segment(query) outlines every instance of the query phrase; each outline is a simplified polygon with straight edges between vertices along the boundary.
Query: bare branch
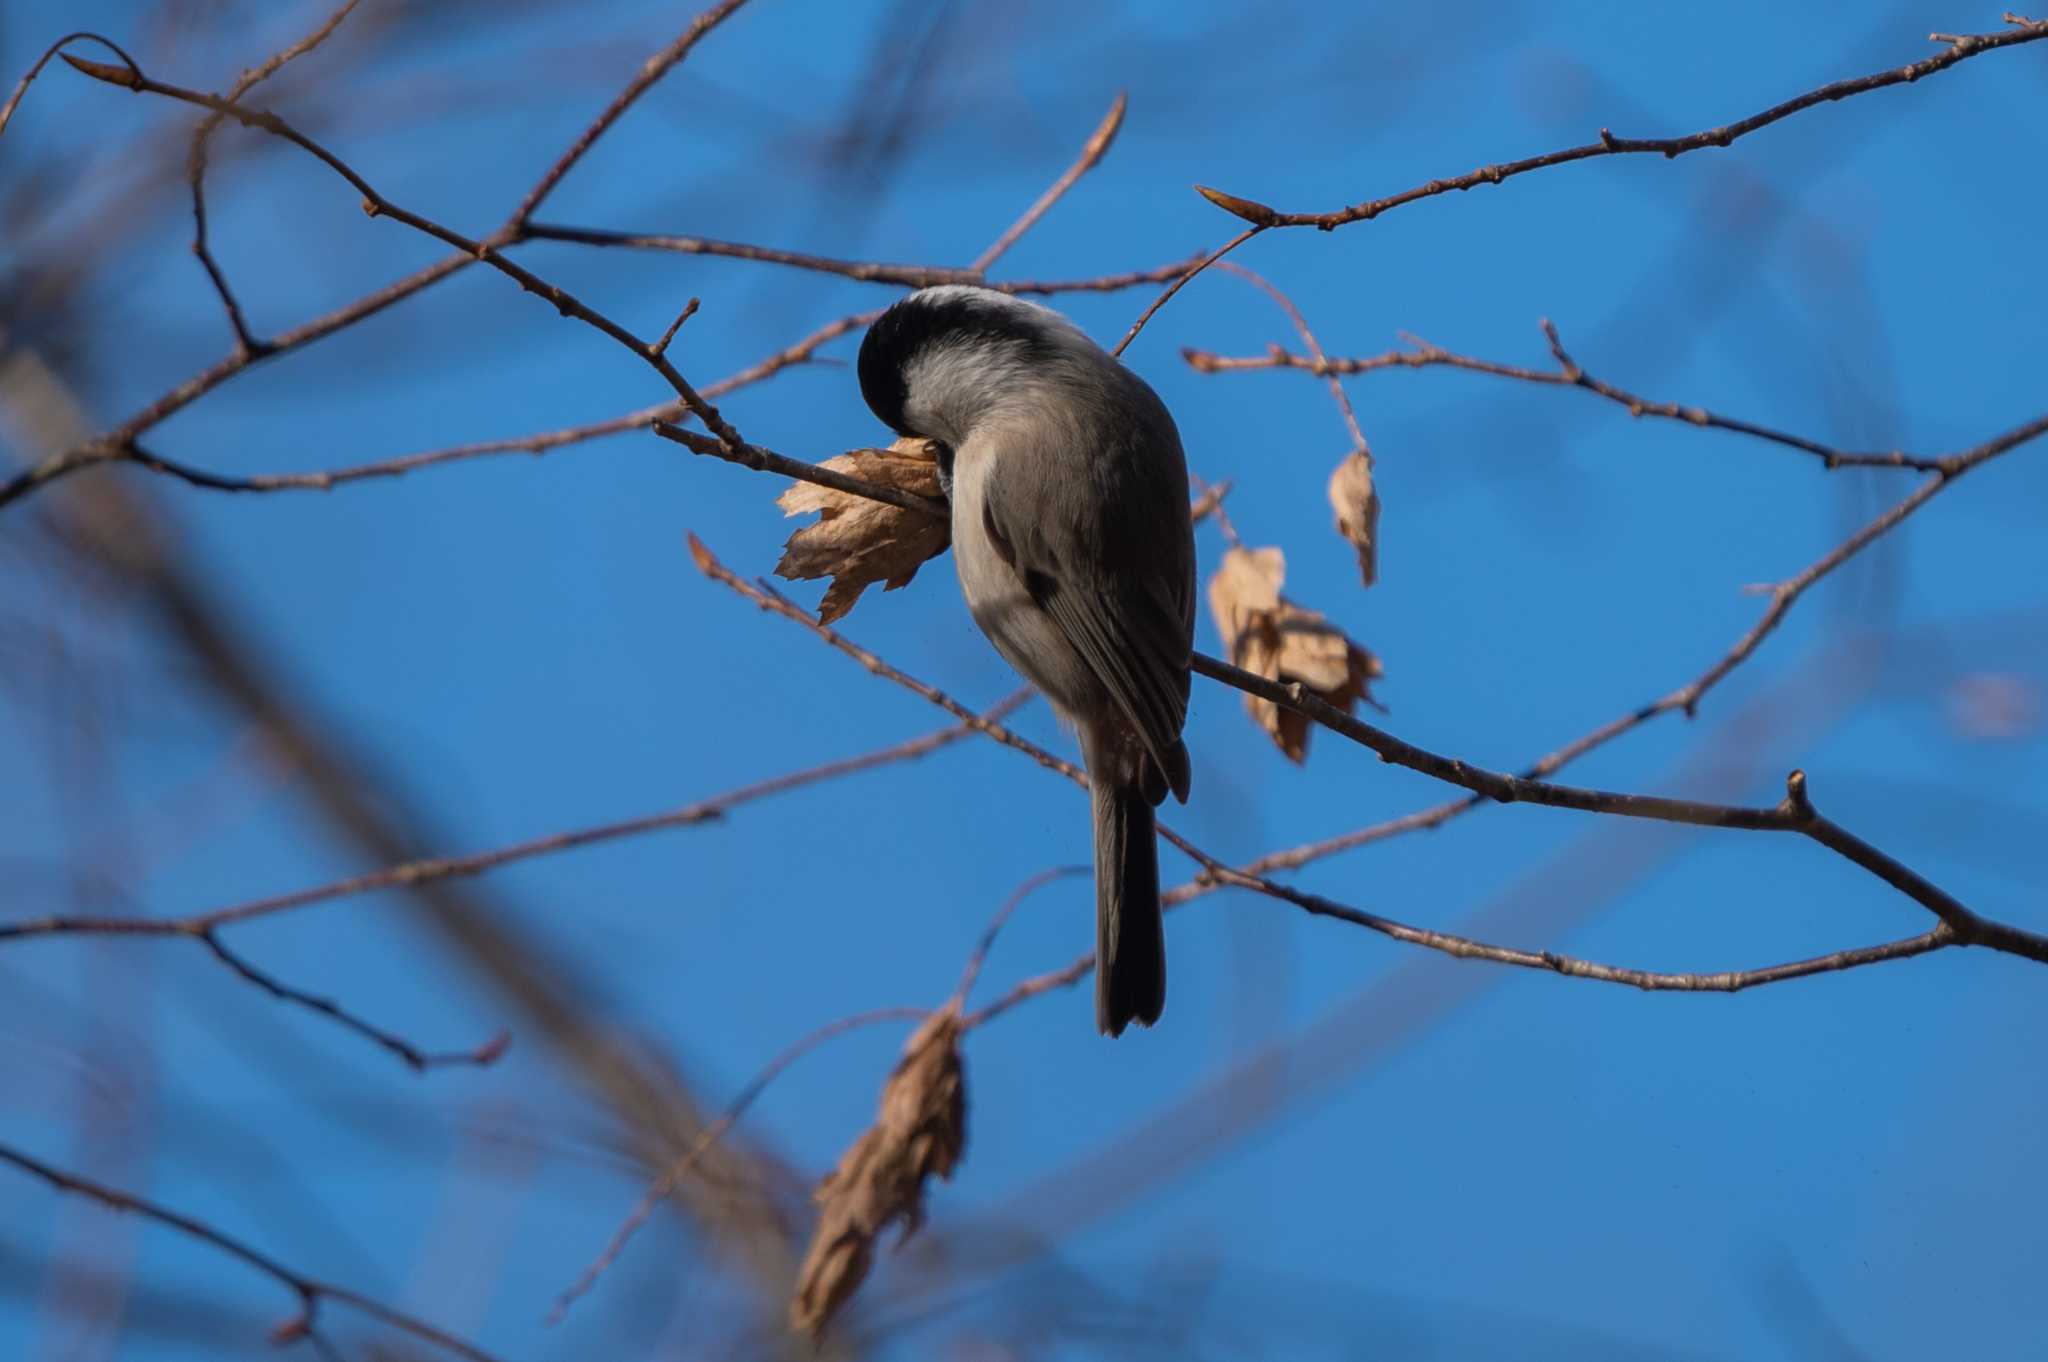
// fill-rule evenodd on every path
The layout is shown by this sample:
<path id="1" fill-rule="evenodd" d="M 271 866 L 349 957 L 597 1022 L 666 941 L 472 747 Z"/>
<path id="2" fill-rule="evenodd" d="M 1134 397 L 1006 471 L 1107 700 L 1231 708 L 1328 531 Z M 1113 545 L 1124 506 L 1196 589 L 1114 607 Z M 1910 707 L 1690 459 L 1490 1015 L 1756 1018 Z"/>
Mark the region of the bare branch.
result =
<path id="1" fill-rule="evenodd" d="M 671 1195 L 705 1152 L 716 1143 L 785 1069 L 823 1043 L 854 1030 L 885 1022 L 923 1020 L 932 1010 L 911 1005 L 876 1009 L 844 1017 L 816 1029 L 781 1051 L 753 1077 L 718 1118 L 706 1126 L 690 1148 L 651 1183 L 599 1253 L 571 1285 L 558 1296 L 547 1317 L 547 1324 L 559 1323 L 569 1308 L 592 1288 L 658 1206 Z"/>
<path id="2" fill-rule="evenodd" d="M 1056 756 L 1005 727 L 974 712 L 944 692 L 910 676 L 831 628 L 813 619 L 810 614 L 764 583 L 743 580 L 724 566 L 693 532 L 687 539 L 697 569 L 768 612 L 800 624 L 829 645 L 858 662 L 870 672 L 898 684 L 953 715 L 966 726 L 999 743 L 1024 753 L 1042 766 L 1085 788 L 1087 778 L 1079 767 Z"/>
<path id="3" fill-rule="evenodd" d="M 1102 120 L 1086 142 L 1077 160 L 1008 228 L 978 256 L 970 268 L 978 275 L 986 271 L 1036 224 L 1082 177 L 1099 164 L 1110 148 L 1123 122 L 1128 105 L 1127 93 L 1119 92 Z"/>
<path id="4" fill-rule="evenodd" d="M 1263 276 L 1246 267 L 1230 261 L 1219 261 L 1216 267 L 1246 280 L 1273 300 L 1285 313 L 1301 338 L 1319 372 L 1327 378 L 1328 386 L 1356 450 L 1369 455 L 1369 445 L 1343 386 L 1330 367 L 1328 360 L 1302 313 L 1288 296 Z M 1183 350 L 1184 356 L 1192 352 Z"/>
<path id="5" fill-rule="evenodd" d="M 1192 261 L 1180 261 L 1145 269 L 1066 280 L 993 281 L 974 269 L 932 265 L 847 260 L 744 243 L 673 234 L 629 232 L 534 223 L 522 235 L 522 239 L 554 240 L 598 247 L 614 247 L 741 259 L 830 274 L 861 281 L 916 289 L 941 285 L 976 285 L 1014 294 L 1045 295 L 1080 292 L 1111 292 L 1175 279 L 1191 268 Z"/>
<path id="6" fill-rule="evenodd" d="M 2026 23 L 1997 33 L 1967 36 L 1935 35 L 1935 40 L 1949 43 L 1948 51 L 1902 67 L 1824 86 L 1732 124 L 1670 139 L 1621 139 L 1602 128 L 1599 141 L 1538 156 L 1485 166 L 1466 174 L 1434 180 L 1393 195 L 1327 213 L 1284 213 L 1259 202 L 1200 185 L 1197 192 L 1250 225 L 1177 279 L 1139 316 L 1114 352 L 1119 356 L 1159 309 L 1195 275 L 1263 231 L 1279 228 L 1310 226 L 1326 231 L 1354 222 L 1369 220 L 1407 203 L 1488 184 L 1544 168 L 1607 155 L 1654 153 L 1670 158 L 1710 146 L 1726 147 L 1738 138 L 1810 107 L 1902 83 L 1911 83 L 1987 51 L 2048 37 L 2048 21 Z"/>
<path id="7" fill-rule="evenodd" d="M 471 1050 L 448 1052 L 428 1052 L 388 1030 L 364 1020 L 331 1000 L 287 985 L 228 948 L 214 930 L 197 931 L 196 936 L 221 963 L 237 975 L 279 999 L 316 1012 L 365 1037 L 394 1054 L 416 1072 L 444 1066 L 488 1066 L 501 1057 L 510 1043 L 509 1033 L 502 1032 Z"/>
<path id="8" fill-rule="evenodd" d="M 734 808 L 813 784 L 928 755 L 1017 710 L 1034 692 L 1024 687 L 1001 700 L 982 715 L 965 712 L 963 722 L 872 751 L 772 777 L 676 809 L 544 836 L 464 856 L 415 860 L 312 887 L 177 918 L 51 916 L 0 924 L 0 942 L 52 935 L 203 935 L 224 927 L 370 891 L 478 875 L 515 862 L 658 831 L 716 821 Z"/>
<path id="9" fill-rule="evenodd" d="M 677 402 L 666 402 L 608 419 L 530 435 L 456 445 L 323 471 L 243 475 L 223 475 L 199 469 L 156 453 L 138 443 L 131 445 L 127 460 L 145 469 L 169 475 L 196 487 L 229 492 L 326 491 L 355 482 L 394 477 L 442 464 L 509 453 L 537 454 L 627 431 L 647 429 L 657 418 L 678 416 L 682 410 Z"/>
<path id="10" fill-rule="evenodd" d="M 289 141 L 326 165 L 362 195 L 364 211 L 372 217 L 385 216 L 454 247 L 488 265 L 556 308 L 562 315 L 576 319 L 609 337 L 654 368 L 699 419 L 729 447 L 742 444 L 740 437 L 662 355 L 655 353 L 651 345 L 575 296 L 512 261 L 491 241 L 477 241 L 386 198 L 346 161 L 272 112 L 251 109 L 231 100 L 155 80 L 137 71 L 64 55 L 64 60 L 86 75 L 139 92 L 150 93 L 224 113 L 245 125 Z M 728 13 L 744 0 L 728 0 L 709 14 Z M 624 95 L 599 123 L 605 126 L 628 99 Z M 566 170 L 580 151 L 573 151 L 551 174 Z M 595 126 L 578 146 L 585 146 L 603 127 Z"/>
<path id="11" fill-rule="evenodd" d="M 99 42 L 121 57 L 125 70 L 98 63 L 72 63 L 82 72 L 135 91 L 149 90 L 188 102 L 289 140 L 323 160 L 363 194 L 365 212 L 392 216 L 457 247 L 459 253 L 291 331 L 251 344 L 239 326 L 237 351 L 167 393 L 97 441 L 53 455 L 0 484 L 0 508 L 50 482 L 96 464 L 135 458 L 134 440 L 150 428 L 256 362 L 322 338 L 440 281 L 478 259 L 487 261 L 570 315 L 577 315 L 635 351 L 674 386 L 687 407 L 723 438 L 738 439 L 701 397 L 692 393 L 658 351 L 507 261 L 494 248 L 460 236 L 383 201 L 349 166 L 269 113 L 245 109 L 234 101 L 152 83 L 120 47 L 94 33 L 74 33 L 54 44 L 23 79 L 0 114 L 1 132 L 32 79 L 65 44 L 81 38 Z M 684 57 L 699 38 L 745 0 L 729 0 L 702 15 L 675 42 L 647 62 L 640 73 L 547 173 L 498 235 L 509 240 L 551 188 L 641 93 Z M 255 490 L 160 459 L 136 461 L 202 485 L 227 490 Z M 264 79 L 287 60 L 319 43 L 346 12 L 345 7 L 327 26 L 261 68 L 256 80 Z"/>
<path id="12" fill-rule="evenodd" d="M 1139 316 L 1110 353 L 1119 357 L 1155 314 L 1182 288 L 1198 274 L 1265 229 L 1262 225 L 1254 225 L 1179 272 L 1168 286 Z"/>
<path id="13" fill-rule="evenodd" d="M 918 288 L 943 284 L 979 284 L 982 276 L 973 269 L 846 260 L 778 249 L 746 243 L 683 235 L 623 231 L 534 223 L 523 229 L 522 238 L 567 242 L 591 246 L 631 248 L 747 260 L 842 276 L 854 280 Z"/>
<path id="14" fill-rule="evenodd" d="M 121 47 L 99 34 L 88 31 L 74 31 L 59 38 L 48 47 L 17 83 L 4 105 L 0 105 L 0 135 L 4 133 L 29 87 L 48 63 L 62 48 L 75 41 L 89 41 L 97 43 L 111 51 L 139 75 L 139 70 L 132 59 Z"/>
<path id="15" fill-rule="evenodd" d="M 208 143 L 225 116 L 216 110 L 201 121 L 194 132 L 186 164 L 195 228 L 192 248 L 217 292 L 241 351 L 252 355 L 261 351 L 265 345 L 250 333 L 239 304 L 222 269 L 209 247 L 207 214 L 204 190 Z M 323 43 L 358 4 L 360 0 L 345 0 L 325 22 L 305 37 L 275 54 L 258 67 L 245 71 L 226 97 L 234 102 L 285 65 Z"/>
<path id="16" fill-rule="evenodd" d="M 1709 670 L 1682 690 L 1657 703 L 1657 708 L 1679 707 L 1693 714 L 1701 698 L 1747 657 L 1778 624 L 1803 592 L 1902 522 L 1963 474 L 2048 432 L 2048 414 L 1972 447 L 1934 460 L 1937 471 L 1910 494 L 1797 575 L 1774 586 L 1772 603 L 1760 620 Z M 719 454 L 735 462 L 938 516 L 946 513 L 937 503 L 825 470 L 754 447 Z M 1274 698 L 1296 690 L 1259 679 L 1259 690 L 1214 668 L 1248 679 L 1250 674 L 1198 654 L 1195 669 L 1228 683 L 1332 725 L 1317 709 L 1301 707 L 1310 701 L 1354 727 L 1336 729 L 1357 739 L 1366 726 L 1308 695 L 1299 703 Z M 718 453 L 710 441 L 685 431 L 659 431 L 701 453 Z M 693 536 L 691 543 L 702 567 L 706 556 Z"/>
<path id="17" fill-rule="evenodd" d="M 747 0 L 723 0 L 695 17 L 687 28 L 670 44 L 645 61 L 638 73 L 544 174 L 519 205 L 500 234 L 508 240 L 513 239 L 557 185 L 605 132 L 650 88 L 687 57 L 699 40 L 743 5 Z"/>
<path id="18" fill-rule="evenodd" d="M 701 298 L 692 296 L 667 329 L 652 347 L 654 354 L 659 355 L 664 353 L 680 329 L 698 310 L 701 304 Z"/>
<path id="19" fill-rule="evenodd" d="M 1021 883 L 1005 901 L 991 920 L 968 960 L 950 1003 L 955 1009 L 962 1007 L 977 981 L 996 938 L 1023 901 L 1039 889 L 1060 879 L 1090 874 L 1093 867 L 1085 865 L 1070 865 L 1051 868 L 1038 872 Z"/>
<path id="20" fill-rule="evenodd" d="M 1711 147 L 1726 147 L 1742 137 L 1813 107 L 1901 84 L 1909 84 L 1987 52 L 2048 38 L 2048 22 L 2024 22 L 1997 32 L 1975 35 L 1931 35 L 1931 40 L 1948 44 L 1945 52 L 1902 66 L 1824 85 L 1735 122 L 1672 138 L 1619 138 L 1603 128 L 1597 141 L 1533 157 L 1488 165 L 1462 175 L 1438 179 L 1389 196 L 1324 213 L 1286 213 L 1255 202 L 1204 189 L 1204 195 L 1260 229 L 1311 226 L 1325 231 L 1357 221 L 1367 221 L 1410 202 L 1485 185 L 1496 185 L 1516 176 L 1568 163 L 1612 155 L 1657 154 L 1667 159 Z"/>
<path id="21" fill-rule="evenodd" d="M 818 464 L 807 463 L 751 445 L 728 446 L 673 424 L 657 421 L 653 425 L 654 432 L 699 454 L 716 457 L 754 470 L 768 472 L 888 504 L 943 520 L 950 514 L 946 505 L 938 500 L 848 475 Z"/>
<path id="22" fill-rule="evenodd" d="M 327 470 L 302 473 L 222 475 L 175 461 L 131 441 L 125 461 L 171 476 L 194 486 L 232 492 L 325 491 L 357 481 L 394 477 L 442 464 L 509 453 L 542 454 L 555 449 L 629 431 L 649 429 L 655 421 L 687 420 L 689 412 L 678 400 L 669 400 L 604 420 L 516 437 L 467 443 Z M 816 348 L 869 320 L 876 314 L 866 313 L 831 323 L 783 350 L 700 390 L 708 400 L 773 377 L 785 369 L 812 361 Z M 687 306 L 677 325 L 687 320 L 692 309 Z"/>
<path id="23" fill-rule="evenodd" d="M 577 848 L 715 820 L 738 806 L 828 780 L 927 755 L 977 730 L 961 723 L 870 752 L 788 773 L 671 811 L 538 838 L 467 856 L 412 861 L 315 887 L 178 918 L 57 916 L 0 924 L 0 943 L 52 936 L 122 936 L 175 937 L 200 941 L 222 965 L 274 997 L 321 1014 L 395 1054 L 416 1072 L 447 1065 L 487 1065 L 500 1058 L 510 1039 L 503 1033 L 468 1051 L 430 1052 L 348 1010 L 330 999 L 287 985 L 226 946 L 219 935 L 224 927 L 382 888 L 406 887 L 484 873 L 508 864 Z M 1027 687 L 1012 693 L 978 718 L 991 723 L 1020 707 L 1034 693 Z"/>
<path id="24" fill-rule="evenodd" d="M 472 253 L 458 253 L 439 260 L 353 302 L 274 337 L 256 351 L 240 349 L 169 390 L 101 438 L 53 455 L 0 484 L 0 508 L 61 477 L 98 464 L 135 458 L 134 442 L 140 435 L 256 363 L 296 349 L 347 328 L 439 282 L 476 262 Z"/>
<path id="25" fill-rule="evenodd" d="M 1436 949 L 1457 957 L 1549 971 L 1567 977 L 1619 984 L 1651 992 L 1727 993 L 1926 954 L 1959 944 L 1945 922 L 1912 937 L 1761 968 L 1737 971 L 1693 973 L 1654 972 L 1602 964 L 1552 952 L 1529 952 L 1493 946 L 1439 933 L 1421 932 L 1381 919 L 1359 923 L 1401 941 Z M 1027 978 L 982 1009 L 962 1019 L 963 1030 L 971 1030 L 1040 995 L 1074 985 L 1092 973 L 1094 961 L 1091 953 L 1060 969 Z M 1352 922 L 1360 919 L 1342 913 L 1331 914 Z"/>
<path id="26" fill-rule="evenodd" d="M 1941 458 L 1911 456 L 1903 452 L 1849 452 L 1803 437 L 1696 407 L 1644 398 L 1588 375 L 1564 349 L 1553 324 L 1547 318 L 1540 324 L 1560 367 L 1555 371 L 1531 369 L 1457 354 L 1411 336 L 1409 347 L 1362 358 L 1330 358 L 1322 354 L 1296 355 L 1276 345 L 1263 356 L 1225 356 L 1193 348 L 1183 348 L 1183 359 L 1196 371 L 1209 374 L 1280 368 L 1294 369 L 1331 379 L 1395 368 L 1449 367 L 1542 385 L 1580 388 L 1624 407 L 1635 417 L 1654 416 L 1701 428 L 1720 429 L 1792 448 L 1815 456 L 1827 467 L 1888 467 L 1933 472 L 1947 466 Z"/>
<path id="27" fill-rule="evenodd" d="M 1491 772 L 1420 749 L 1351 718 L 1296 688 L 1265 681 L 1197 653 L 1194 670 L 1281 703 L 1299 703 L 1308 716 L 1374 749 L 1386 759 L 1500 800 L 1516 800 L 1668 821 L 1760 831 L 1800 832 L 1838 852 L 1935 912 L 1953 939 L 1914 939 L 1921 949 L 1898 943 L 1844 955 L 1858 965 L 1919 953 L 1947 944 L 1974 944 L 2048 963 L 2048 938 L 1983 918 L 1911 870 L 1816 813 L 1806 798 L 1804 773 L 1791 774 L 1786 801 L 1772 809 L 1757 809 L 1566 787 Z M 1287 901 L 1313 914 L 1348 922 L 1407 943 L 1453 955 L 1644 988 L 1700 991 L 1713 987 L 1698 981 L 1742 976 L 1658 974 L 1499 945 L 1414 926 L 1231 868 L 1161 823 L 1159 835 L 1201 865 L 1207 880 Z M 964 720 L 974 716 L 949 694 L 907 675 L 811 616 L 764 585 L 746 582 L 723 566 L 693 534 L 689 546 L 699 569 L 765 610 L 796 622 L 877 675 L 899 684 Z M 977 730 L 1086 788 L 1082 770 L 998 724 L 982 723 Z M 1756 971 L 1759 983 L 1825 971 L 1814 961 Z M 967 1020 L 969 1025 L 1014 1005 L 1007 998 Z M 1072 981 L 1062 970 L 1034 990 L 1039 993 Z M 1319 711 L 1330 708 L 1341 727 Z"/>
<path id="28" fill-rule="evenodd" d="M 1893 529 L 1967 471 L 2047 433 L 2048 414 L 1958 454 L 1911 493 L 1803 571 L 1771 588 L 1771 603 L 1757 623 L 1706 674 L 1669 699 L 1689 715 L 1695 712 L 1700 698 L 1745 659 L 1775 629 L 1800 595 L 1871 543 Z"/>
<path id="29" fill-rule="evenodd" d="M 298 1314 L 272 1333 L 273 1342 L 285 1343 L 316 1335 L 319 1308 L 326 1301 L 347 1305 L 422 1342 L 471 1362 L 495 1362 L 491 1355 L 476 1346 L 419 1319 L 352 1290 L 306 1276 L 235 1237 L 203 1221 L 132 1194 L 56 1168 L 7 1145 L 0 1145 L 0 1160 L 40 1179 L 60 1192 L 87 1197 L 114 1211 L 134 1214 L 167 1227 L 238 1260 L 284 1286 L 298 1301 Z"/>

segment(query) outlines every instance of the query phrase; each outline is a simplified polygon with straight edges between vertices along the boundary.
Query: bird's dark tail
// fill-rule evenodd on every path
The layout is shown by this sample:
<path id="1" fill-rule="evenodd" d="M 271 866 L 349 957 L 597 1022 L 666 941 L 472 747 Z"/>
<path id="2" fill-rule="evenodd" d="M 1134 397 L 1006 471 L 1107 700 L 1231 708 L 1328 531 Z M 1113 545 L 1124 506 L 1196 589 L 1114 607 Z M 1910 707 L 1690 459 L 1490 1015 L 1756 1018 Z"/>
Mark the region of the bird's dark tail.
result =
<path id="1" fill-rule="evenodd" d="M 1116 1036 L 1134 1019 L 1147 1026 L 1157 1021 L 1163 1009 L 1166 982 L 1154 812 L 1140 787 L 1091 781 L 1097 899 L 1096 1007 L 1098 1027 L 1105 1035 Z"/>

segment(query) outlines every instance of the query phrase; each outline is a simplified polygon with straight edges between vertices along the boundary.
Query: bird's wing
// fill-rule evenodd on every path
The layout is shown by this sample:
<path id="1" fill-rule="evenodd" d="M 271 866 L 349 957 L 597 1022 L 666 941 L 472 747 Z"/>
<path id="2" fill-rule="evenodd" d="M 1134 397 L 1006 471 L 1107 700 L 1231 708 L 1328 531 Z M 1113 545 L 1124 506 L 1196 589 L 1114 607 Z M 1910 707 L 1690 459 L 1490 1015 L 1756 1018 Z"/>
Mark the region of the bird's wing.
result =
<path id="1" fill-rule="evenodd" d="M 1079 487 L 1106 466 L 1099 460 L 1070 484 L 1042 482 L 1041 504 L 1027 505 L 1018 480 L 999 464 L 991 473 L 983 503 L 984 527 L 998 552 L 1018 574 L 1033 601 L 1048 614 L 1130 723 L 1159 774 L 1158 796 L 1169 787 L 1184 800 L 1187 786 L 1187 758 L 1179 738 L 1188 707 L 1193 598 L 1193 551 L 1184 491 L 1166 481 L 1167 496 L 1149 487 Z M 1088 555 L 1074 551 L 1083 544 L 1094 546 Z"/>

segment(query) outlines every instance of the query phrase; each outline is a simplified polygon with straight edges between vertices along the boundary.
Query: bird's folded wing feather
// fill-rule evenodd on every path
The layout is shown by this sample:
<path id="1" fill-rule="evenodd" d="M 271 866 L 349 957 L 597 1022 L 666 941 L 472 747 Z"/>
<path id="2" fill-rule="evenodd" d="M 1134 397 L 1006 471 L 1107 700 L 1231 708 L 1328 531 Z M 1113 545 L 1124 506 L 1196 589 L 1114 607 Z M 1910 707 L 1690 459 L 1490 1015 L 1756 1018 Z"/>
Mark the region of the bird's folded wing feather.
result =
<path id="1" fill-rule="evenodd" d="M 1169 547 L 1145 543 L 1132 526 L 1096 524 L 1083 531 L 1102 550 L 1091 562 L 1058 561 L 1042 518 L 1047 508 L 1029 511 L 1018 503 L 1013 486 L 999 475 L 991 478 L 984 503 L 985 529 L 1040 608 L 1049 615 L 1134 728 L 1144 748 L 1168 782 L 1186 766 L 1178 750 L 1188 704 L 1191 601 L 1183 601 L 1182 573 L 1163 562 L 1146 567 L 1145 556 Z"/>

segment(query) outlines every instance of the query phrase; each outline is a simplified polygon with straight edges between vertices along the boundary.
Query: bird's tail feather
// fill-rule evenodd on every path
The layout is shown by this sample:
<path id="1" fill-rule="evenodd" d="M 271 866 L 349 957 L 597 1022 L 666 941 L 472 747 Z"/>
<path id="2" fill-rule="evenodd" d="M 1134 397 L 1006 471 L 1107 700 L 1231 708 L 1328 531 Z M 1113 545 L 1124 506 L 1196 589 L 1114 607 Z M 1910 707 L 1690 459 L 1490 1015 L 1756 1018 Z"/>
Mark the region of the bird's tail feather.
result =
<path id="1" fill-rule="evenodd" d="M 1133 1019 L 1148 1026 L 1157 1021 L 1163 1009 L 1166 980 L 1154 812 L 1140 787 L 1092 781 L 1097 917 L 1096 996 L 1098 1028 L 1106 1035 L 1118 1036 Z"/>

